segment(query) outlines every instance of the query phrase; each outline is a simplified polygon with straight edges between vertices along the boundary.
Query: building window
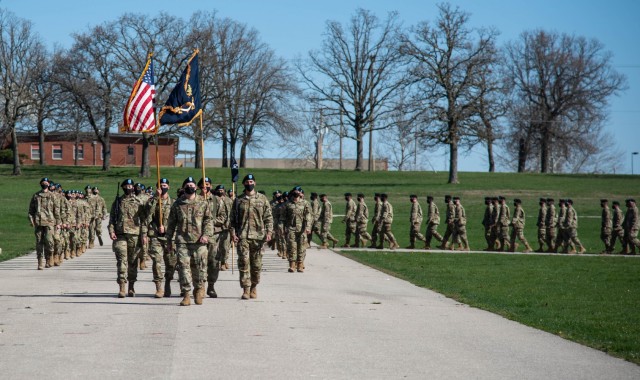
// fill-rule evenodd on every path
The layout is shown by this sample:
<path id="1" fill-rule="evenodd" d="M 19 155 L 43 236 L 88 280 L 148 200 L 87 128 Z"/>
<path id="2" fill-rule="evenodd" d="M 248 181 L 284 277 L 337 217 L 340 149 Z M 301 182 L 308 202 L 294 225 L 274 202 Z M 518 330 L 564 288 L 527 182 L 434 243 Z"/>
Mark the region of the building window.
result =
<path id="1" fill-rule="evenodd" d="M 84 160 L 84 148 L 82 144 L 78 144 L 76 147 L 74 144 L 74 159 L 80 160 Z"/>
<path id="2" fill-rule="evenodd" d="M 135 154 L 134 149 L 134 147 L 132 146 L 128 146 L 127 153 L 129 156 L 133 156 Z"/>
<path id="3" fill-rule="evenodd" d="M 62 160 L 63 157 L 62 145 L 52 145 L 52 159 L 57 160 Z"/>
<path id="4" fill-rule="evenodd" d="M 39 145 L 37 144 L 32 144 L 31 147 L 31 160 L 40 160 L 40 152 Z"/>

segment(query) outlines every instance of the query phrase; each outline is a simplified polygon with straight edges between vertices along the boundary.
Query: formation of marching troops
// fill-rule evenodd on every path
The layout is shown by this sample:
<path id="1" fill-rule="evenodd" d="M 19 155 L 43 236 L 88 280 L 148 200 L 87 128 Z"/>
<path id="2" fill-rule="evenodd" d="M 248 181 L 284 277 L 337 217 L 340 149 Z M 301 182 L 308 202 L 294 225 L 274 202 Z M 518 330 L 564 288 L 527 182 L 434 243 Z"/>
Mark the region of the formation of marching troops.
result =
<path id="1" fill-rule="evenodd" d="M 205 294 L 216 299 L 215 285 L 220 271 L 229 270 L 229 253 L 237 247 L 240 286 L 243 290 L 242 299 L 257 298 L 265 242 L 280 257 L 289 261 L 288 272 L 304 273 L 306 252 L 314 233 L 320 240 L 319 248 L 335 247 L 339 241 L 330 233 L 334 215 L 332 205 L 326 194 L 311 193 L 310 201 L 306 201 L 304 191 L 299 185 L 287 192 L 275 191 L 270 203 L 262 191 L 255 190 L 255 177 L 249 173 L 243 180 L 244 191 L 236 198 L 231 189 L 226 192 L 223 184 L 212 187 L 211 179 L 207 177 L 196 182 L 192 176 L 184 180 L 175 200 L 169 196 L 170 182 L 164 177 L 155 191 L 129 179 L 120 183 L 125 195 L 116 197 L 108 215 L 105 202 L 97 187 L 87 186 L 84 191 L 66 190 L 48 178 L 40 179 L 41 190 L 33 195 L 29 209 L 29 221 L 35 229 L 38 270 L 61 265 L 64 261 L 81 255 L 97 241 L 102 245 L 102 221 L 109 215 L 108 228 L 117 264 L 118 297 L 134 296 L 138 270 L 147 268 L 145 262 L 150 259 L 157 298 L 168 297 L 172 294 L 171 283 L 177 271 L 183 307 L 191 304 L 191 291 L 196 304 L 202 304 Z M 410 249 L 416 249 L 416 240 L 424 242 L 423 249 L 431 249 L 432 240 L 439 242 L 438 249 L 470 251 L 466 228 L 467 218 L 459 197 L 445 196 L 445 235 L 439 235 L 440 213 L 433 196 L 427 196 L 426 216 L 416 195 L 410 195 Z M 345 226 L 345 241 L 342 247 L 366 247 L 382 249 L 387 241 L 390 249 L 400 248 L 392 230 L 394 211 L 386 193 L 374 193 L 374 207 L 371 216 L 363 194 L 359 193 L 354 201 L 351 193 L 344 193 L 345 211 L 342 221 Z M 553 198 L 540 198 L 536 227 L 539 252 L 585 253 L 585 249 L 578 237 L 578 216 L 571 199 L 560 199 L 557 209 Z M 524 235 L 525 213 L 520 199 L 514 199 L 512 214 L 505 197 L 485 197 L 485 210 L 482 222 L 487 251 L 516 251 L 520 241 L 526 253 L 533 250 Z M 620 254 L 635 254 L 636 247 L 640 248 L 638 208 L 634 199 L 625 200 L 625 214 L 616 200 L 609 209 L 608 200 L 602 199 L 601 236 L 604 246 L 603 254 L 613 254 L 617 239 L 623 245 Z M 369 220 L 372 224 L 371 235 L 368 231 Z M 426 226 L 425 233 L 421 233 L 424 220 Z"/>

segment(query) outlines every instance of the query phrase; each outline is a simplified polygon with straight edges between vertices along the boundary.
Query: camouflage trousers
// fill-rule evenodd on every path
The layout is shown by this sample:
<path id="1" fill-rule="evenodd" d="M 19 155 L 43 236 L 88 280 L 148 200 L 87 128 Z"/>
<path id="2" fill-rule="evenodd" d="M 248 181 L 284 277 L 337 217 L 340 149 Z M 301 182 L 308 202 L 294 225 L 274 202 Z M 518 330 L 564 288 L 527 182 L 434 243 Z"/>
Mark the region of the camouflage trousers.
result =
<path id="1" fill-rule="evenodd" d="M 415 240 L 417 239 L 421 241 L 425 241 L 426 243 L 426 239 L 425 236 L 421 234 L 420 230 L 421 226 L 420 223 L 412 223 L 409 232 L 410 244 L 413 245 L 415 244 Z"/>
<path id="2" fill-rule="evenodd" d="M 64 246 L 63 248 L 64 240 L 64 231 L 65 230 L 61 229 L 54 228 L 53 232 L 54 244 L 54 250 L 53 250 L 55 255 L 59 255 L 64 253 Z"/>
<path id="3" fill-rule="evenodd" d="M 66 229 L 61 229 L 59 232 L 60 242 L 59 249 L 60 249 L 59 253 L 63 255 L 67 254 L 66 253 L 69 249 L 69 231 Z"/>
<path id="4" fill-rule="evenodd" d="M 93 246 L 94 244 L 96 232 L 95 229 L 96 218 L 92 218 L 89 223 L 89 227 L 87 228 L 88 238 L 88 242 L 90 246 Z"/>
<path id="5" fill-rule="evenodd" d="M 304 262 L 306 256 L 306 252 L 307 236 L 304 231 L 296 232 L 298 231 L 288 231 L 288 260 L 291 262 Z"/>
<path id="6" fill-rule="evenodd" d="M 389 223 L 382 223 L 380 232 L 379 237 L 379 247 L 383 247 L 385 238 L 391 243 L 396 243 L 396 239 L 391 230 L 393 224 Z"/>
<path id="7" fill-rule="evenodd" d="M 355 221 L 345 221 L 345 244 L 349 244 L 352 236 L 353 234 L 355 239 L 356 229 L 356 225 Z M 357 239 L 356 242 L 357 244 Z"/>
<path id="8" fill-rule="evenodd" d="M 616 228 L 618 229 L 614 229 L 612 235 L 610 243 L 610 249 L 612 252 L 615 248 L 616 240 L 619 240 L 621 243 L 624 250 L 626 246 L 626 245 L 624 237 L 625 233 L 624 234 L 624 229 L 620 228 Z"/>
<path id="9" fill-rule="evenodd" d="M 220 263 L 223 264 L 227 263 L 229 259 L 229 255 L 231 250 L 231 238 L 230 234 L 228 230 L 224 230 L 219 233 L 218 254 L 220 258 Z"/>
<path id="10" fill-rule="evenodd" d="M 287 253 L 287 247 L 286 236 L 283 228 L 279 227 L 275 230 L 274 238 L 276 239 L 275 245 L 277 250 L 279 254 L 286 257 Z"/>
<path id="11" fill-rule="evenodd" d="M 447 223 L 447 226 L 444 234 L 442 240 L 442 244 L 445 245 L 451 237 L 453 235 L 455 227 L 453 223 Z M 453 245 L 453 240 L 452 243 Z"/>
<path id="12" fill-rule="evenodd" d="M 95 219 L 93 227 L 93 228 L 95 232 L 95 236 L 100 237 L 102 236 L 102 218 L 100 217 L 96 218 Z"/>
<path id="13" fill-rule="evenodd" d="M 380 232 L 380 224 L 378 221 L 374 221 L 373 224 L 373 226 L 371 234 L 371 245 L 373 246 L 377 243 Z"/>
<path id="14" fill-rule="evenodd" d="M 437 231 L 438 224 L 428 222 L 425 234 L 425 246 L 430 247 L 431 241 L 434 237 L 438 242 L 443 242 L 443 238 Z"/>
<path id="15" fill-rule="evenodd" d="M 372 237 L 367 231 L 367 223 L 366 221 L 363 223 L 358 223 L 356 226 L 356 230 L 355 237 L 356 241 L 355 243 L 356 247 L 358 247 L 362 245 L 365 239 L 366 240 L 373 241 Z"/>
<path id="16" fill-rule="evenodd" d="M 238 265 L 240 285 L 242 287 L 248 287 L 254 284 L 259 284 L 260 280 L 260 275 L 262 268 L 262 247 L 265 241 L 256 239 L 248 239 L 244 238 L 239 240 L 237 245 L 238 253 Z"/>
<path id="17" fill-rule="evenodd" d="M 206 280 L 207 262 L 207 245 L 199 243 L 176 243 L 176 249 L 177 259 L 179 263 L 178 267 L 181 292 L 186 293 L 190 292 L 193 288 L 198 289 L 203 287 Z"/>
<path id="18" fill-rule="evenodd" d="M 221 262 L 220 239 L 220 234 L 218 233 L 212 236 L 209 240 L 207 247 L 207 280 L 210 284 L 214 284 L 217 280 L 219 276 Z M 224 255 L 224 252 L 221 253 Z"/>
<path id="19" fill-rule="evenodd" d="M 497 226 L 497 239 L 499 242 L 500 246 L 503 251 L 507 251 L 510 247 L 510 243 L 509 226 L 507 225 L 500 224 L 498 225 Z"/>
<path id="20" fill-rule="evenodd" d="M 156 237 L 150 237 L 148 243 L 149 251 L 149 256 L 153 262 L 151 266 L 153 277 L 153 282 L 157 283 L 163 281 L 163 274 L 161 262 L 162 262 L 167 252 L 166 239 L 159 239 Z M 175 262 L 173 271 L 175 271 Z"/>
<path id="21" fill-rule="evenodd" d="M 129 282 L 133 283 L 137 280 L 138 258 L 135 250 L 139 235 L 135 234 L 117 234 L 117 239 L 113 241 L 112 249 L 115 254 L 117 265 L 117 281 L 119 284 Z"/>
<path id="22" fill-rule="evenodd" d="M 321 233 L 320 237 L 321 239 L 321 243 L 326 245 L 327 239 L 331 240 L 332 241 L 336 240 L 333 236 L 330 231 L 331 229 L 331 223 L 323 223 L 321 227 Z"/>
<path id="23" fill-rule="evenodd" d="M 556 250 L 557 231 L 556 227 L 547 227 L 546 230 L 546 243 L 549 251 L 551 252 Z"/>
<path id="24" fill-rule="evenodd" d="M 53 254 L 54 250 L 55 243 L 54 238 L 54 233 L 55 227 L 47 226 L 37 226 L 34 231 L 36 239 L 36 248 L 37 258 L 43 258 L 41 257 L 49 258 Z"/>
<path id="25" fill-rule="evenodd" d="M 524 228 L 523 228 L 512 226 L 510 239 L 510 243 L 513 250 L 514 248 L 515 250 L 516 238 L 526 246 L 530 246 L 527 240 L 524 235 Z"/>
<path id="26" fill-rule="evenodd" d="M 487 244 L 487 248 L 490 249 L 494 248 L 493 247 L 492 235 L 491 228 L 489 225 L 484 225 L 484 237 Z"/>
<path id="27" fill-rule="evenodd" d="M 537 230 L 537 235 L 538 243 L 540 247 L 542 250 L 547 240 L 547 235 L 546 237 L 547 230 L 545 226 L 539 226 Z"/>
<path id="28" fill-rule="evenodd" d="M 609 253 L 610 249 L 612 236 L 612 229 L 610 228 L 601 228 L 601 232 L 600 237 L 605 247 L 604 251 Z"/>
<path id="29" fill-rule="evenodd" d="M 456 224 L 452 235 L 452 247 L 454 243 L 455 244 L 459 244 L 458 245 L 467 249 L 469 248 L 469 244 L 467 235 L 466 226 L 467 225 L 460 225 Z"/>
<path id="30" fill-rule="evenodd" d="M 634 228 L 631 228 L 625 232 L 625 236 L 624 241 L 625 241 L 628 248 L 629 250 L 630 248 L 632 253 L 635 253 L 636 248 L 640 248 L 640 239 L 638 239 L 638 236 L 639 230 Z"/>

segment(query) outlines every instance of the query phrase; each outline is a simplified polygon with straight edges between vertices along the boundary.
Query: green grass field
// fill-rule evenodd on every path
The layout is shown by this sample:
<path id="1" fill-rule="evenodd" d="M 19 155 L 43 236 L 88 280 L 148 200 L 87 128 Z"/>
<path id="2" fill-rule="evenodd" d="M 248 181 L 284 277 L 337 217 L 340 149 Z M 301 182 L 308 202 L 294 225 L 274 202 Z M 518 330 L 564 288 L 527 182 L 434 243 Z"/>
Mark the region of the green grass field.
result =
<path id="1" fill-rule="evenodd" d="M 477 254 L 393 253 L 386 251 L 373 253 L 355 252 L 347 256 L 474 306 L 489 310 L 520 322 L 608 352 L 640 364 L 640 261 L 636 258 Z M 313 191 L 328 194 L 337 215 L 344 212 L 343 192 L 364 193 L 371 208 L 373 192 L 387 192 L 395 211 L 393 230 L 402 247 L 408 244 L 409 195 L 416 193 L 424 209 L 426 194 L 435 196 L 442 214 L 444 210 L 442 197 L 447 194 L 460 196 L 467 212 L 469 238 L 472 249 L 482 249 L 485 245 L 481 221 L 484 210 L 483 197 L 490 195 L 506 195 L 511 208 L 513 197 L 521 198 L 527 215 L 526 237 L 535 249 L 537 205 L 538 197 L 572 198 L 579 217 L 579 236 L 589 253 L 598 253 L 603 249 L 599 237 L 600 214 L 599 199 L 621 200 L 636 196 L 640 182 L 636 177 L 626 175 L 554 175 L 499 173 L 460 173 L 460 185 L 446 185 L 447 173 L 415 172 L 375 172 L 256 169 L 257 189 L 266 191 L 269 196 L 274 189 L 287 190 L 296 185 L 302 186 L 307 194 Z M 56 167 L 25 167 L 23 176 L 13 178 L 10 166 L 0 164 L 0 248 L 4 249 L 0 260 L 6 260 L 34 250 L 34 235 L 27 218 L 29 199 L 39 188 L 38 182 L 41 177 L 48 176 L 68 189 L 80 189 L 89 184 L 99 186 L 110 207 L 120 181 L 129 177 L 137 181 L 138 168 L 115 168 L 108 174 L 94 168 Z M 161 175 L 172 180 L 172 194 L 186 176 L 200 177 L 200 169 L 164 168 Z M 212 168 L 205 172 L 215 182 L 230 187 L 230 169 Z M 333 225 L 333 235 L 343 241 L 344 227 L 337 216 Z M 150 185 L 156 181 L 154 177 L 139 181 Z M 241 176 L 250 171 L 242 169 Z"/>

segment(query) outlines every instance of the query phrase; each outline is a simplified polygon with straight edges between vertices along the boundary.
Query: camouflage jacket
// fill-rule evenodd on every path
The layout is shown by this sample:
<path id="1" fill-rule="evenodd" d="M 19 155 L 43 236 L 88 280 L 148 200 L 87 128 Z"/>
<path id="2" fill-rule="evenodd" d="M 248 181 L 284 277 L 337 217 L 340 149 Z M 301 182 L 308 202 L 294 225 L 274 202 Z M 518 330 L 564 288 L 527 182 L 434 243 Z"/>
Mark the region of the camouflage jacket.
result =
<path id="1" fill-rule="evenodd" d="M 557 215 L 557 223 L 556 225 L 561 228 L 566 228 L 566 218 L 567 210 L 566 206 L 560 206 Z"/>
<path id="2" fill-rule="evenodd" d="M 95 195 L 96 202 L 96 206 L 95 217 L 98 218 L 102 218 L 107 215 L 106 203 L 104 199 L 104 198 L 99 195 Z"/>
<path id="3" fill-rule="evenodd" d="M 380 223 L 385 224 L 392 224 L 394 215 L 393 214 L 393 207 L 388 201 L 386 202 L 382 202 L 380 216 Z"/>
<path id="4" fill-rule="evenodd" d="M 610 207 L 603 207 L 601 217 L 601 229 L 612 229 L 613 225 L 611 216 L 611 212 L 609 208 Z"/>
<path id="5" fill-rule="evenodd" d="M 262 194 L 256 192 L 252 194 L 243 193 L 235 199 L 231 212 L 230 224 L 230 228 L 235 231 L 235 235 L 242 239 L 249 239 L 264 240 L 266 236 L 271 234 L 273 230 L 273 219 L 270 206 L 266 197 Z"/>
<path id="6" fill-rule="evenodd" d="M 209 206 L 209 202 L 200 196 L 195 196 L 193 200 L 182 197 L 176 200 L 172 205 L 169 214 L 166 230 L 166 237 L 169 241 L 174 240 L 179 244 L 184 244 L 197 243 L 200 238 L 205 236 L 209 238 L 213 236 L 213 221 L 211 211 Z"/>
<path id="7" fill-rule="evenodd" d="M 116 235 L 125 234 L 132 234 L 136 235 L 141 234 L 146 234 L 147 230 L 147 226 L 145 224 L 145 214 L 144 205 L 140 199 L 134 195 L 124 195 L 115 199 L 111 207 L 110 217 L 108 229 L 110 234 L 115 233 Z"/>
<path id="8" fill-rule="evenodd" d="M 419 203 L 417 201 L 412 203 L 411 207 L 410 216 L 410 223 L 413 225 L 422 225 L 423 215 L 422 209 Z"/>
<path id="9" fill-rule="evenodd" d="M 538 217 L 536 225 L 540 228 L 545 228 L 546 224 L 547 216 L 547 207 L 544 203 L 540 208 L 538 213 Z"/>
<path id="10" fill-rule="evenodd" d="M 566 215 L 564 221 L 564 228 L 569 229 L 577 229 L 578 227 L 578 218 L 576 210 L 571 206 L 566 208 Z"/>
<path id="11" fill-rule="evenodd" d="M 489 205 L 486 205 L 484 214 L 483 219 L 481 223 L 483 226 L 488 227 L 491 225 L 491 216 L 493 211 L 493 207 L 491 203 L 487 204 Z"/>
<path id="12" fill-rule="evenodd" d="M 448 224 L 453 223 L 454 216 L 455 212 L 455 206 L 453 202 L 454 201 L 449 201 L 446 205 L 447 209 L 446 210 L 446 217 L 445 222 Z"/>
<path id="13" fill-rule="evenodd" d="M 320 201 L 317 199 L 314 200 L 312 200 L 310 204 L 311 205 L 311 209 L 313 221 L 315 223 L 319 218 L 321 205 L 320 207 Z"/>
<path id="14" fill-rule="evenodd" d="M 368 207 L 364 201 L 364 200 L 358 202 L 356 210 L 356 223 L 359 225 L 367 225 L 369 216 Z"/>
<path id="15" fill-rule="evenodd" d="M 212 211 L 214 233 L 219 233 L 224 230 L 228 230 L 231 205 L 226 203 L 225 200 L 229 198 L 225 197 L 216 197 L 217 202 L 216 206 L 215 215 Z"/>
<path id="16" fill-rule="evenodd" d="M 439 212 L 438 208 L 435 202 L 431 201 L 433 202 L 428 203 L 427 214 L 427 224 L 436 225 L 440 224 L 440 219 Z"/>
<path id="17" fill-rule="evenodd" d="M 554 205 L 552 204 L 551 204 L 547 206 L 547 212 L 546 217 L 545 224 L 547 228 L 555 228 L 557 225 L 556 210 Z"/>
<path id="18" fill-rule="evenodd" d="M 286 202 L 279 203 L 273 208 L 272 212 L 272 216 L 274 225 L 275 226 L 279 229 L 285 228 L 284 227 L 284 215 L 286 207 L 288 201 Z"/>
<path id="19" fill-rule="evenodd" d="M 372 219 L 372 221 L 374 224 L 379 222 L 381 209 L 382 202 L 378 200 L 375 204 L 374 207 L 374 213 Z"/>
<path id="20" fill-rule="evenodd" d="M 82 223 L 83 224 L 88 225 L 91 220 L 93 217 L 92 209 L 89 203 L 86 199 L 79 199 L 81 200 L 77 200 L 78 204 L 78 208 L 80 209 L 80 213 L 79 217 L 81 221 L 82 222 L 78 221 L 78 224 Z"/>
<path id="21" fill-rule="evenodd" d="M 498 224 L 499 216 L 501 207 L 500 204 L 493 204 L 493 207 L 491 217 L 490 225 L 492 225 L 493 226 Z"/>
<path id="22" fill-rule="evenodd" d="M 638 210 L 637 206 L 633 206 L 628 208 L 624 219 L 624 225 L 626 230 L 638 230 L 640 226 L 639 225 L 638 214 Z"/>
<path id="23" fill-rule="evenodd" d="M 456 204 L 454 210 L 454 224 L 457 226 L 465 226 L 467 222 L 466 217 L 466 213 L 464 207 L 460 204 Z"/>
<path id="24" fill-rule="evenodd" d="M 312 221 L 311 208 L 307 202 L 303 200 L 299 200 L 296 202 L 288 202 L 287 207 L 286 205 L 284 220 L 285 226 L 289 231 L 300 232 L 311 229 Z"/>
<path id="25" fill-rule="evenodd" d="M 146 205 L 146 219 L 145 224 L 148 228 L 147 235 L 150 237 L 156 237 L 164 239 L 164 235 L 159 234 L 160 220 L 160 209 L 162 209 L 162 225 L 166 230 L 171 207 L 173 202 L 167 194 L 167 198 L 160 201 L 157 197 L 150 198 Z"/>
<path id="26" fill-rule="evenodd" d="M 67 213 L 68 209 L 67 202 L 65 196 L 61 193 L 54 193 L 55 195 L 56 202 L 56 206 L 58 210 L 56 221 L 56 225 L 62 225 L 66 223 L 67 217 Z"/>
<path id="27" fill-rule="evenodd" d="M 97 212 L 98 204 L 97 206 L 98 199 L 96 195 L 91 194 L 86 196 L 86 201 L 89 206 L 90 210 L 90 214 L 89 219 L 93 219 L 97 217 L 98 210 Z"/>
<path id="28" fill-rule="evenodd" d="M 612 220 L 613 228 L 616 231 L 620 231 L 624 230 L 624 218 L 622 210 L 619 208 L 615 208 L 614 206 L 613 211 L 613 216 Z"/>
<path id="29" fill-rule="evenodd" d="M 43 226 L 52 227 L 56 225 L 56 221 L 59 217 L 58 201 L 56 195 L 51 192 L 42 190 L 34 194 L 31 199 L 28 215 L 31 222 L 36 226 Z"/>
<path id="30" fill-rule="evenodd" d="M 322 203 L 319 219 L 319 221 L 323 224 L 329 224 L 333 222 L 332 204 L 327 200 L 327 201 Z"/>
<path id="31" fill-rule="evenodd" d="M 503 226 L 504 227 L 509 225 L 510 219 L 510 211 L 508 205 L 504 204 L 499 205 L 499 212 L 497 221 L 497 225 Z"/>
<path id="32" fill-rule="evenodd" d="M 344 222 L 348 224 L 354 224 L 356 220 L 355 221 L 356 207 L 357 209 L 356 203 L 352 200 L 354 199 L 350 199 L 346 204 L 345 209 L 345 215 L 343 219 Z"/>
<path id="33" fill-rule="evenodd" d="M 516 205 L 514 209 L 513 217 L 511 223 L 512 224 L 514 228 L 523 229 L 525 225 L 525 213 L 523 209 L 520 205 Z"/>
<path id="34" fill-rule="evenodd" d="M 69 226 L 70 227 L 75 227 L 77 222 L 78 216 L 78 209 L 76 201 L 73 199 L 66 199 L 66 206 L 67 210 L 66 215 L 66 222 Z"/>

